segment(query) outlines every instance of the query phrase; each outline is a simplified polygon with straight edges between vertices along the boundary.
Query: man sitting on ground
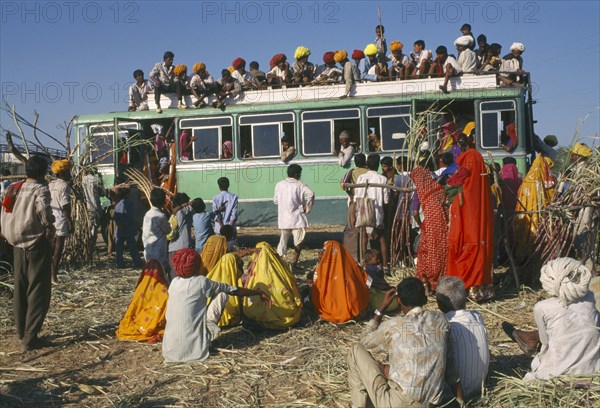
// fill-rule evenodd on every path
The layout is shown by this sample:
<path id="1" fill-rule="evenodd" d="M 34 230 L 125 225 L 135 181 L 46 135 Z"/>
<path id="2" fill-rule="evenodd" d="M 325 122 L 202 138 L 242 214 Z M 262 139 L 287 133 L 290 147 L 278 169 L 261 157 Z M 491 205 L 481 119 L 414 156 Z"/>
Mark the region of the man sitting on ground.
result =
<path id="1" fill-rule="evenodd" d="M 600 314 L 596 308 L 594 295 L 589 289 L 591 271 L 579 261 L 571 258 L 556 258 L 542 267 L 540 279 L 543 288 L 551 297 L 537 303 L 534 307 L 533 313 L 538 330 L 530 332 L 515 330 L 511 324 L 503 322 L 502 327 L 512 340 L 517 342 L 522 350 L 528 355 L 535 353 L 536 349 L 541 349 L 531 364 L 532 371 L 523 376 L 525 380 L 546 379 L 562 375 L 594 374 L 600 372 Z"/>
<path id="2" fill-rule="evenodd" d="M 449 326 L 442 312 L 422 310 L 427 300 L 422 282 L 412 276 L 404 279 L 396 288 L 387 291 L 381 304 L 366 327 L 366 335 L 351 348 L 348 356 L 350 393 L 353 407 L 366 407 L 368 397 L 375 407 L 426 407 L 440 402 L 444 385 L 444 373 L 446 366 L 446 342 Z M 392 318 L 381 323 L 382 313 L 393 301 L 399 304 L 402 315 Z M 381 366 L 372 356 L 371 351 L 382 351 L 387 354 L 389 364 Z"/>
<path id="3" fill-rule="evenodd" d="M 481 391 L 488 372 L 490 358 L 487 333 L 482 316 L 478 312 L 466 310 L 466 292 L 463 281 L 459 278 L 446 276 L 439 280 L 436 289 L 436 298 L 439 309 L 445 313 L 450 325 L 446 363 L 446 381 L 452 391 L 454 397 L 465 401 L 481 395 Z"/>
<path id="4" fill-rule="evenodd" d="M 170 284 L 166 315 L 166 324 L 162 346 L 163 356 L 167 362 L 179 362 L 202 361 L 208 358 L 210 344 L 217 336 L 220 330 L 218 324 L 229 295 L 238 296 L 259 296 L 270 308 L 271 302 L 269 295 L 262 291 L 232 286 L 212 281 L 201 275 L 201 271 L 207 272 L 201 268 L 201 257 L 192 249 L 182 249 L 175 254 L 173 261 L 176 276 Z M 212 298 L 211 304 L 207 303 L 207 298 Z"/>

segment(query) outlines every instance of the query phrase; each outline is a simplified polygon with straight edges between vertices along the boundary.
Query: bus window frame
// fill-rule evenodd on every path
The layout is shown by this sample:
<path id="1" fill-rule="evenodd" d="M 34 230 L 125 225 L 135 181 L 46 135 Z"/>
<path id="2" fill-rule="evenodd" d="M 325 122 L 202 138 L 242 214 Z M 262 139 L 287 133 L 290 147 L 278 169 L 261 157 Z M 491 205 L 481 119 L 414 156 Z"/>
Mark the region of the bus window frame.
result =
<path id="1" fill-rule="evenodd" d="M 401 149 L 385 149 L 383 134 L 383 126 L 382 119 L 391 118 L 397 118 L 402 119 L 408 117 L 408 130 L 409 132 L 413 124 L 412 108 L 412 104 L 404 104 L 400 105 L 396 105 L 372 106 L 367 107 L 366 111 L 367 125 L 369 119 L 377 118 L 379 123 L 379 130 L 380 132 L 379 139 L 381 146 L 381 152 L 369 152 L 372 153 L 377 153 L 390 152 L 405 151 L 407 150 L 406 146 Z M 378 115 L 374 114 L 370 115 L 369 112 L 376 109 L 388 109 L 392 109 L 397 108 L 401 110 L 408 109 L 408 113 L 392 114 Z M 404 139 L 404 145 L 406 145 L 406 138 L 407 134 L 405 134 Z M 368 145 L 367 148 L 368 151 Z"/>
<path id="2" fill-rule="evenodd" d="M 478 132 L 478 145 L 482 150 L 501 149 L 500 133 L 503 129 L 502 126 L 502 112 L 513 112 L 514 118 L 515 128 L 519 130 L 519 122 L 517 104 L 514 99 L 503 99 L 499 100 L 483 100 L 478 101 L 479 115 L 479 121 L 480 125 L 477 130 Z M 496 114 L 497 138 L 497 145 L 491 146 L 484 145 L 483 128 L 483 115 L 494 113 Z M 488 110 L 484 109 L 484 104 L 492 104 L 495 103 L 511 103 L 513 107 L 512 109 L 490 109 Z M 521 137 L 519 136 L 518 144 L 521 145 Z"/>
<path id="3" fill-rule="evenodd" d="M 329 156 L 335 154 L 336 138 L 335 131 L 335 120 L 357 120 L 359 130 L 360 132 L 361 125 L 362 113 L 360 107 L 351 107 L 347 108 L 322 110 L 318 110 L 316 109 L 301 111 L 301 121 L 300 126 L 301 130 L 300 141 L 302 148 L 302 156 L 309 157 Z M 304 136 L 305 132 L 304 125 L 306 123 L 329 123 L 330 131 L 330 151 L 325 153 L 305 153 L 305 140 Z M 315 119 L 304 119 L 305 114 L 309 114 L 317 112 L 325 114 L 331 112 L 343 112 L 346 111 L 353 111 L 357 113 L 356 117 L 331 118 Z M 359 137 L 357 141 L 362 145 L 362 141 Z"/>
<path id="4" fill-rule="evenodd" d="M 236 144 L 241 148 L 242 127 L 250 126 L 250 144 L 252 157 L 240 157 L 240 160 L 272 159 L 275 158 L 280 159 L 281 145 L 280 140 L 283 133 L 283 123 L 290 123 L 295 124 L 296 118 L 295 112 L 291 111 L 284 111 L 282 112 L 275 112 L 259 114 L 242 114 L 238 116 L 237 121 L 238 128 Z M 254 126 L 264 126 L 266 125 L 278 125 L 279 129 L 278 140 L 277 138 L 278 153 L 277 155 L 263 156 L 255 157 L 254 140 Z M 243 119 L 250 118 L 256 118 L 273 116 L 276 115 L 291 115 L 291 120 L 281 121 L 260 121 L 256 123 L 242 123 Z M 241 155 L 244 152 L 240 152 Z M 295 141 L 295 134 L 294 139 Z"/>
<path id="5" fill-rule="evenodd" d="M 85 130 L 85 136 L 89 141 L 91 137 L 105 136 L 109 137 L 111 144 L 109 150 L 112 150 L 112 154 L 108 156 L 105 160 L 110 160 L 110 163 L 99 163 L 98 166 L 107 167 L 113 167 L 116 161 L 118 165 L 117 152 L 114 146 L 118 146 L 116 137 L 120 137 L 122 132 L 128 137 L 128 130 L 134 130 L 141 131 L 143 130 L 139 122 L 127 122 L 119 123 L 119 130 L 115 138 L 114 126 L 115 128 L 114 122 L 102 122 L 93 124 L 81 125 Z M 109 131 L 105 132 L 96 133 L 92 130 L 96 128 L 101 128 L 110 129 Z M 127 153 L 127 161 L 130 162 L 130 152 L 128 148 Z M 91 160 L 94 161 L 95 159 L 92 154 Z M 133 125 L 135 127 L 126 127 Z"/>
<path id="6" fill-rule="evenodd" d="M 232 148 L 233 146 L 233 120 L 231 116 L 216 116 L 218 117 L 202 118 L 187 118 L 179 120 L 179 131 L 188 130 L 191 132 L 191 136 L 194 136 L 194 131 L 197 129 L 218 129 L 218 149 L 216 158 L 205 158 L 196 159 L 195 156 L 196 151 L 195 146 L 196 141 L 192 142 L 192 159 L 183 161 L 181 161 L 181 148 L 179 138 L 177 138 L 178 156 L 178 160 L 182 163 L 207 162 L 210 161 L 232 161 L 236 155 L 234 154 L 235 148 L 233 148 L 232 158 L 222 158 L 223 134 L 223 127 L 230 127 L 232 135 Z M 224 125 L 194 126 L 190 127 L 181 125 L 187 120 L 209 121 L 215 119 L 229 119 L 229 125 Z"/>

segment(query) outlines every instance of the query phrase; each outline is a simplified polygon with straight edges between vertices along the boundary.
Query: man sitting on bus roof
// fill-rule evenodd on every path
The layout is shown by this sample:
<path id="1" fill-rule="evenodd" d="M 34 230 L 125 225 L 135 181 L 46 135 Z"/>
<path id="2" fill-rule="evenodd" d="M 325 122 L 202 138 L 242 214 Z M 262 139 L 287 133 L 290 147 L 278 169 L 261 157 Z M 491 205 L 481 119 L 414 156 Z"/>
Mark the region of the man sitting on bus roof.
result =
<path id="1" fill-rule="evenodd" d="M 298 84 L 309 83 L 313 80 L 315 67 L 312 63 L 308 61 L 308 57 L 311 55 L 311 51 L 307 48 L 303 46 L 299 46 L 296 50 L 294 56 L 296 60 L 292 65 L 293 81 L 294 84 Z"/>
<path id="2" fill-rule="evenodd" d="M 475 71 L 478 66 L 478 62 L 476 53 L 469 48 L 473 41 L 472 37 L 468 35 L 460 37 L 456 39 L 454 43 L 459 53 L 458 59 L 458 63 L 460 66 L 463 73 L 471 73 Z"/>
<path id="3" fill-rule="evenodd" d="M 129 88 L 129 102 L 128 111 L 145 111 L 149 110 L 148 103 L 148 96 L 151 92 L 153 87 L 151 81 L 144 79 L 144 73 L 141 69 L 134 70 L 133 76 L 136 82 L 132 84 Z"/>
<path id="4" fill-rule="evenodd" d="M 507 85 L 511 85 L 521 81 L 521 77 L 527 73 L 523 69 L 523 63 L 522 54 L 525 50 L 525 46 L 521 43 L 513 43 L 510 48 L 511 53 L 504 56 L 502 60 L 502 64 L 500 68 L 500 72 L 510 72 L 510 74 L 504 73 L 498 77 L 502 84 Z"/>
<path id="5" fill-rule="evenodd" d="M 213 78 L 206 69 L 206 65 L 201 62 L 194 64 L 193 69 L 195 75 L 190 79 L 190 89 L 196 100 L 193 103 L 195 107 L 201 108 L 206 106 L 206 102 L 203 100 L 215 92 L 215 82 Z"/>
<path id="6" fill-rule="evenodd" d="M 347 97 L 351 95 L 350 94 L 352 87 L 355 83 L 358 76 L 358 71 L 356 67 L 349 61 L 347 53 L 345 50 L 337 50 L 334 56 L 334 60 L 342 66 L 342 72 L 345 85 L 345 90 L 344 94 L 339 98 L 342 99 Z"/>
<path id="7" fill-rule="evenodd" d="M 324 64 L 318 66 L 315 71 L 313 83 L 333 83 L 338 82 L 341 78 L 342 72 L 336 65 L 335 58 L 335 52 L 329 51 L 324 54 L 323 59 Z"/>
<path id="8" fill-rule="evenodd" d="M 430 70 L 430 75 L 435 76 L 439 76 L 439 72 L 443 72 L 444 81 L 443 85 L 440 85 L 439 88 L 443 93 L 449 93 L 447 87 L 450 77 L 457 76 L 461 74 L 462 70 L 460 66 L 454 57 L 448 55 L 447 48 L 444 46 L 439 46 L 436 50 L 436 59 L 433 63 Z"/>
<path id="9" fill-rule="evenodd" d="M 271 69 L 267 74 L 267 84 L 273 86 L 282 86 L 288 84 L 291 80 L 291 74 L 289 66 L 286 55 L 281 53 L 273 56 L 270 61 L 270 65 Z"/>
<path id="10" fill-rule="evenodd" d="M 373 74 L 369 74 L 370 68 L 377 63 L 377 57 L 378 51 L 377 46 L 373 44 L 366 45 L 364 52 L 365 57 L 360 61 L 358 65 L 358 70 L 362 81 L 368 81 L 373 82 L 377 81 L 377 76 Z"/>
<path id="11" fill-rule="evenodd" d="M 219 108 L 224 109 L 226 105 L 224 101 L 225 98 L 230 97 L 234 98 L 238 96 L 242 91 L 240 83 L 236 80 L 232 78 L 230 71 L 227 69 L 222 69 L 222 77 L 216 82 L 217 88 L 217 93 L 216 91 L 217 100 L 211 105 L 215 108 Z"/>
<path id="12" fill-rule="evenodd" d="M 431 61 L 431 50 L 425 50 L 425 42 L 422 40 L 416 40 L 413 46 L 413 52 L 410 53 L 410 58 L 411 60 L 405 67 L 406 80 L 410 76 L 414 78 L 422 77 L 424 75 L 428 72 Z"/>
<path id="13" fill-rule="evenodd" d="M 231 74 L 232 78 L 236 80 L 241 85 L 242 89 L 246 90 L 251 89 L 255 87 L 255 80 L 253 75 L 245 70 L 246 62 L 242 57 L 237 57 L 232 63 L 234 70 Z"/>
<path id="14" fill-rule="evenodd" d="M 156 113 L 162 113 L 160 102 L 161 94 L 171 92 L 175 92 L 179 101 L 179 106 L 183 105 L 181 83 L 175 80 L 174 67 L 173 65 L 174 55 L 172 51 L 165 51 L 162 62 L 157 63 L 151 71 L 149 77 L 153 80 L 155 87 L 155 93 Z"/>

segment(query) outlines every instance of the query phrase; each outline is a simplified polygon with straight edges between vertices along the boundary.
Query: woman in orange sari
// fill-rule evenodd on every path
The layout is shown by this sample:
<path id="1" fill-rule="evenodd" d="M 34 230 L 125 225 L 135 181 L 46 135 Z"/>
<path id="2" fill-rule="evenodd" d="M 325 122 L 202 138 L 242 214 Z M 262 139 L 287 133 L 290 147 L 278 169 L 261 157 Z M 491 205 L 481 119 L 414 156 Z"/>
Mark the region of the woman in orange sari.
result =
<path id="1" fill-rule="evenodd" d="M 369 305 L 370 293 L 366 283 L 368 277 L 344 246 L 336 241 L 326 241 L 324 245 L 324 251 L 314 274 L 311 300 L 317 313 L 323 319 L 336 323 L 342 323 L 358 317 Z"/>
<path id="2" fill-rule="evenodd" d="M 117 340 L 156 342 L 161 341 L 163 335 L 166 322 L 165 317 L 168 294 L 168 287 L 161 264 L 155 260 L 150 260 L 146 264 L 139 278 L 133 297 L 125 314 L 120 323 L 116 333 Z"/>
<path id="3" fill-rule="evenodd" d="M 470 292 L 469 296 L 474 300 L 481 301 L 493 298 L 493 258 L 494 254 L 493 235 L 493 228 L 494 220 L 489 179 L 487 175 L 488 170 L 481 154 L 476 150 L 471 136 L 460 135 L 459 140 L 463 153 L 457 158 L 457 163 L 469 170 L 470 174 L 464 181 L 462 188 L 464 200 L 461 207 L 458 199 L 453 201 L 450 208 L 450 226 L 448 238 L 448 260 L 447 275 L 462 278 Z"/>

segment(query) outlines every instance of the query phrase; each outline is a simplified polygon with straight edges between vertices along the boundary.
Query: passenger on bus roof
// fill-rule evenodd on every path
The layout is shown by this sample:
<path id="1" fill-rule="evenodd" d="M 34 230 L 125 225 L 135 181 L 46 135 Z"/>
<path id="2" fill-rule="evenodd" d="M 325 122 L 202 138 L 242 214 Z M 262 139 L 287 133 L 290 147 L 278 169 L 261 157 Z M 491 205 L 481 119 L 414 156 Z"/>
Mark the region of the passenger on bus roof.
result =
<path id="1" fill-rule="evenodd" d="M 148 103 L 148 96 L 153 89 L 152 82 L 148 80 L 145 80 L 143 70 L 138 69 L 133 72 L 133 76 L 136 82 L 132 84 L 129 88 L 129 102 L 128 111 L 144 111 L 149 110 Z"/>
<path id="2" fill-rule="evenodd" d="M 267 74 L 267 84 L 273 86 L 282 86 L 290 83 L 291 79 L 291 74 L 289 66 L 286 55 L 281 53 L 273 56 L 270 61 L 270 70 Z"/>
<path id="3" fill-rule="evenodd" d="M 246 90 L 254 88 L 255 86 L 254 82 L 255 80 L 253 75 L 245 70 L 246 62 L 242 57 L 237 57 L 232 63 L 234 70 L 231 74 L 232 78 L 236 80 L 242 88 Z"/>
<path id="4" fill-rule="evenodd" d="M 184 64 L 180 64 L 175 66 L 174 70 L 175 78 L 174 80 L 177 85 L 178 82 L 181 95 L 185 95 L 189 94 L 189 78 L 187 74 L 187 66 Z M 189 106 L 178 96 L 179 101 L 178 108 L 181 109 L 185 109 Z"/>
<path id="5" fill-rule="evenodd" d="M 475 51 L 478 58 L 480 62 L 485 58 L 488 49 L 490 45 L 487 42 L 487 38 L 484 34 L 480 34 L 477 38 L 478 49 Z"/>
<path id="6" fill-rule="evenodd" d="M 377 53 L 385 56 L 387 53 L 387 45 L 386 40 L 384 34 L 385 30 L 384 26 L 380 24 L 376 26 L 375 31 L 376 35 L 376 39 L 374 41 L 375 46 L 376 44 L 377 49 Z"/>
<path id="7" fill-rule="evenodd" d="M 365 57 L 360 61 L 358 65 L 358 69 L 360 74 L 361 81 L 368 81 L 375 82 L 377 79 L 376 75 L 370 73 L 370 68 L 377 63 L 377 58 L 378 50 L 376 44 L 370 44 L 365 47 L 364 53 Z"/>
<path id="8" fill-rule="evenodd" d="M 392 53 L 387 57 L 391 62 L 391 66 L 389 72 L 389 76 L 390 80 L 396 80 L 405 79 L 405 73 L 406 67 L 409 63 L 408 56 L 402 53 L 403 47 L 402 42 L 398 41 L 393 41 L 390 45 L 390 49 Z"/>
<path id="9" fill-rule="evenodd" d="M 213 78 L 206 69 L 206 65 L 201 62 L 194 64 L 193 68 L 194 74 L 190 81 L 190 89 L 196 100 L 193 102 L 194 106 L 201 108 L 206 106 L 205 98 L 206 98 L 215 92 L 215 82 Z"/>
<path id="10" fill-rule="evenodd" d="M 458 59 L 458 63 L 463 73 L 471 73 L 475 71 L 478 66 L 478 62 L 476 53 L 469 48 L 473 41 L 471 36 L 466 35 L 456 39 L 454 43 L 459 53 Z"/>
<path id="11" fill-rule="evenodd" d="M 296 151 L 295 147 L 290 144 L 290 138 L 284 135 L 281 139 L 281 148 L 282 150 L 280 156 L 281 160 L 285 163 L 287 163 L 292 160 L 295 156 L 296 155 Z"/>
<path id="12" fill-rule="evenodd" d="M 175 76 L 173 63 L 174 55 L 171 51 L 165 51 L 162 62 L 157 63 L 151 71 L 149 76 L 154 83 L 156 110 L 157 113 L 162 113 L 160 102 L 161 94 L 165 93 L 174 92 L 176 93 L 180 104 L 182 103 L 182 91 L 180 83 L 175 81 Z"/>
<path id="13" fill-rule="evenodd" d="M 342 71 L 337 67 L 334 58 L 335 52 L 331 51 L 327 51 L 323 56 L 323 60 L 324 64 L 318 66 L 315 71 L 313 83 L 332 83 L 339 82 L 342 75 Z"/>
<path id="14" fill-rule="evenodd" d="M 500 44 L 494 43 L 487 48 L 487 51 L 482 60 L 480 64 L 482 71 L 499 71 L 502 61 L 499 56 L 502 48 Z"/>
<path id="15" fill-rule="evenodd" d="M 337 50 L 334 56 L 334 60 L 342 66 L 342 75 L 344 80 L 345 86 L 345 90 L 344 95 L 340 96 L 340 100 L 349 96 L 352 88 L 356 81 L 358 76 L 358 71 L 356 67 L 348 60 L 348 56 L 346 50 Z"/>
<path id="16" fill-rule="evenodd" d="M 308 57 L 311 55 L 311 51 L 307 48 L 303 46 L 298 46 L 293 57 L 297 60 L 292 64 L 293 83 L 296 84 L 310 83 L 314 77 L 314 73 L 315 69 L 314 64 L 308 61 Z"/>
<path id="17" fill-rule="evenodd" d="M 217 88 L 217 93 L 216 91 L 217 100 L 211 105 L 215 108 L 225 109 L 226 104 L 223 99 L 230 97 L 234 98 L 238 96 L 241 92 L 241 87 L 240 83 L 236 80 L 232 78 L 231 74 L 228 69 L 223 69 L 221 73 L 222 77 L 216 82 Z"/>
<path id="18" fill-rule="evenodd" d="M 504 72 L 499 76 L 499 80 L 505 85 L 511 85 L 522 81 L 521 77 L 527 73 L 523 69 L 523 63 L 522 54 L 525 50 L 525 46 L 521 43 L 513 43 L 510 48 L 511 53 L 504 56 L 502 60 L 502 64 L 499 71 Z M 510 71 L 510 74 L 506 73 Z"/>
<path id="19" fill-rule="evenodd" d="M 361 50 L 355 49 L 353 52 L 351 57 L 354 61 L 354 66 L 356 67 L 355 80 L 356 82 L 360 81 L 361 77 L 359 67 L 360 62 L 365 58 L 364 52 Z"/>
<path id="20" fill-rule="evenodd" d="M 406 66 L 406 77 L 407 79 L 410 75 L 413 79 L 416 78 L 422 77 L 428 73 L 430 67 L 432 55 L 430 50 L 425 50 L 425 42 L 422 40 L 416 40 L 413 47 L 413 52 L 410 53 L 410 57 L 411 61 Z"/>
<path id="21" fill-rule="evenodd" d="M 470 24 L 465 23 L 461 26 L 460 30 L 463 35 L 463 36 L 467 36 L 471 37 L 472 41 L 468 47 L 470 50 L 474 50 L 475 46 L 475 38 L 471 30 L 472 29 Z"/>
<path id="22" fill-rule="evenodd" d="M 448 55 L 447 48 L 444 46 L 439 46 L 436 50 L 436 59 L 431 66 L 429 74 L 433 77 L 437 77 L 444 76 L 444 83 L 438 87 L 445 93 L 449 93 L 448 88 L 447 88 L 450 77 L 460 75 L 462 71 L 460 66 L 454 57 Z"/>
<path id="23" fill-rule="evenodd" d="M 249 65 L 251 74 L 253 75 L 256 84 L 258 89 L 264 89 L 265 86 L 267 82 L 266 75 L 264 71 L 259 70 L 259 63 L 256 61 L 252 61 Z"/>

